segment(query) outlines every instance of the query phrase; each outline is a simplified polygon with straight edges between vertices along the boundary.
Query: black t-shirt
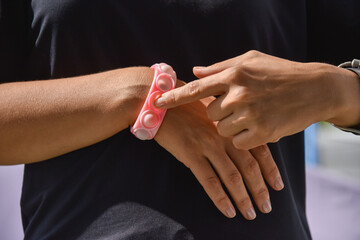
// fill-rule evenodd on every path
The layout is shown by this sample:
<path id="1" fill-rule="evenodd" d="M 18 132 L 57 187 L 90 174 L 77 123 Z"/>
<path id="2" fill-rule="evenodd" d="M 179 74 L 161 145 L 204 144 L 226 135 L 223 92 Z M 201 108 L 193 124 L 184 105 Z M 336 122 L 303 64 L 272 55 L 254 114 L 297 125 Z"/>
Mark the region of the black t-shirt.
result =
<path id="1" fill-rule="evenodd" d="M 309 45 L 318 50 L 313 42 L 308 43 L 309 35 L 319 34 L 308 25 L 309 7 L 306 1 L 246 0 L 107 0 L 36 0 L 30 1 L 12 0 L 0 0 L 1 60 L 0 81 L 5 82 L 66 77 L 88 74 L 111 69 L 142 65 L 149 66 L 157 62 L 166 62 L 173 66 L 180 79 L 187 81 L 195 79 L 190 70 L 196 65 L 207 65 L 239 55 L 251 49 L 255 49 L 277 56 L 298 61 L 307 61 Z M 110 209 L 123 204 L 134 203 L 152 210 L 182 225 L 197 239 L 282 239 L 302 240 L 311 238 L 305 214 L 305 191 L 303 133 L 281 139 L 278 143 L 269 145 L 283 177 L 285 188 L 281 193 L 270 190 L 273 211 L 269 214 L 259 214 L 255 221 L 247 221 L 239 215 L 234 219 L 226 219 L 215 207 L 191 172 L 154 141 L 139 141 L 127 129 L 99 143 L 43 162 L 26 165 L 21 202 L 25 239 L 75 239 L 82 235 Z M 120 212 L 114 217 L 125 226 L 129 215 Z M 140 216 L 131 222 L 131 228 L 141 230 L 141 211 Z M 322 58 L 316 54 L 312 57 Z"/>

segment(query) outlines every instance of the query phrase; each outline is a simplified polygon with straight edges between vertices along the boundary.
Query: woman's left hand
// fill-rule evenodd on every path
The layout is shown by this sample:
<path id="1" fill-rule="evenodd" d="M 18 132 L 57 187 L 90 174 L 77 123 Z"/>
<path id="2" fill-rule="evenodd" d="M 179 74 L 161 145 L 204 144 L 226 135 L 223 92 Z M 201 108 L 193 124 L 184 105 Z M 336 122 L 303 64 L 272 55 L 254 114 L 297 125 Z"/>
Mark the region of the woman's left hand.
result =
<path id="1" fill-rule="evenodd" d="M 211 97 L 169 110 L 155 138 L 160 145 L 191 170 L 215 205 L 226 217 L 234 217 L 235 211 L 229 198 L 222 187 L 225 186 L 237 207 L 241 213 L 247 220 L 253 220 L 256 216 L 249 194 L 251 194 L 254 201 L 261 212 L 266 213 L 271 212 L 271 206 L 269 193 L 264 178 L 273 189 L 280 190 L 283 188 L 283 183 L 278 169 L 271 155 L 270 151 L 266 145 L 258 147 L 249 151 L 236 149 L 232 143 L 231 138 L 226 138 L 219 135 L 213 122 L 207 118 L 206 111 L 206 107 L 215 98 Z"/>

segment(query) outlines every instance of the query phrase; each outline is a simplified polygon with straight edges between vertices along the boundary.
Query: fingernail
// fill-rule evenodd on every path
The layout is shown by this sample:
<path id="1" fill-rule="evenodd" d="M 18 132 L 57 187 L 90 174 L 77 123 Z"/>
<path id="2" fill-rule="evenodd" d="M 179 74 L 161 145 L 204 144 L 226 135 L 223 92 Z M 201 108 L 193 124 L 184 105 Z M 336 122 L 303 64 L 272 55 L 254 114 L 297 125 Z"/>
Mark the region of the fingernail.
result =
<path id="1" fill-rule="evenodd" d="M 207 67 L 201 66 L 196 66 L 195 65 L 194 70 L 196 70 L 200 71 L 205 69 Z"/>
<path id="2" fill-rule="evenodd" d="M 274 185 L 276 189 L 280 190 L 284 188 L 284 184 L 281 178 L 279 177 L 277 177 L 275 181 Z"/>
<path id="3" fill-rule="evenodd" d="M 246 212 L 246 213 L 248 217 L 248 219 L 252 220 L 256 218 L 256 214 L 254 209 L 253 208 L 249 208 Z"/>
<path id="4" fill-rule="evenodd" d="M 236 213 L 234 208 L 230 206 L 226 209 L 226 215 L 227 213 L 228 217 L 232 218 L 236 216 Z"/>
<path id="5" fill-rule="evenodd" d="M 160 107 L 165 105 L 165 98 L 162 97 L 158 98 L 155 102 L 155 106 Z"/>
<path id="6" fill-rule="evenodd" d="M 266 200 L 263 204 L 263 210 L 266 214 L 267 213 L 271 212 L 272 208 L 269 200 Z"/>

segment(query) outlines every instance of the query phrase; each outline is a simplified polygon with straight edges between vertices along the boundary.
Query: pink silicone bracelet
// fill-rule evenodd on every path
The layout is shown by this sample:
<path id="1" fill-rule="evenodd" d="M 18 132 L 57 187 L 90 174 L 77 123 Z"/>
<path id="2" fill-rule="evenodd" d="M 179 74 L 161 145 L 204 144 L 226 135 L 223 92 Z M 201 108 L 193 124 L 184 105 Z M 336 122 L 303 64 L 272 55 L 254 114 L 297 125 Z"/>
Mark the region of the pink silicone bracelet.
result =
<path id="1" fill-rule="evenodd" d="M 151 68 L 155 70 L 153 81 L 146 99 L 144 104 L 142 108 L 134 125 L 132 126 L 131 131 L 136 137 L 142 140 L 148 140 L 153 139 L 157 132 L 164 118 L 167 109 L 160 109 L 155 107 L 154 103 L 161 94 L 175 88 L 176 80 L 176 74 L 172 67 L 164 63 L 159 64 L 154 64 Z"/>

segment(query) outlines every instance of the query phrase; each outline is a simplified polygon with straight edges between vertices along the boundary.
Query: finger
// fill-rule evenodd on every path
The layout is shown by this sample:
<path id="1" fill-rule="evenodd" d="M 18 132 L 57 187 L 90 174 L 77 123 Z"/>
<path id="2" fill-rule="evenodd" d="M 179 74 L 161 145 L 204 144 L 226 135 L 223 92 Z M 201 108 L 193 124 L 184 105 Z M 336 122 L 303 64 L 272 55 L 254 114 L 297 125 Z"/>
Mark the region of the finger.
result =
<path id="1" fill-rule="evenodd" d="M 199 100 L 206 97 L 220 95 L 225 92 L 227 88 L 226 84 L 222 80 L 221 75 L 213 75 L 206 78 L 201 79 L 193 81 L 181 87 L 172 90 L 165 93 L 155 102 L 155 106 L 163 108 L 170 108 L 174 107 Z"/>
<path id="2" fill-rule="evenodd" d="M 260 55 L 264 55 L 264 54 L 257 51 L 251 50 L 249 51 L 236 57 L 220 62 L 214 64 L 210 66 L 206 67 L 195 66 L 193 69 L 193 74 L 199 78 L 203 78 L 220 72 L 226 69 L 234 66 L 242 62 L 258 56 Z"/>
<path id="3" fill-rule="evenodd" d="M 213 101 L 207 106 L 207 110 L 208 118 L 212 120 L 213 121 L 218 121 L 232 114 L 232 109 L 228 107 L 227 108 L 226 99 L 228 95 L 229 94 L 224 94 L 217 98 Z"/>
<path id="4" fill-rule="evenodd" d="M 234 66 L 236 60 L 236 56 L 235 58 L 233 58 L 220 62 L 214 64 L 206 67 L 196 66 L 193 68 L 193 72 L 196 77 L 201 78 L 218 73 L 230 67 Z"/>
<path id="5" fill-rule="evenodd" d="M 222 154 L 217 151 L 212 151 L 214 152 L 209 154 L 209 159 L 219 176 L 222 181 L 226 187 L 230 194 L 237 207 L 243 216 L 248 220 L 252 220 L 256 218 L 256 214 L 252 203 L 245 186 L 241 174 L 237 168 L 225 152 Z"/>
<path id="6" fill-rule="evenodd" d="M 270 150 L 267 145 L 262 145 L 260 146 L 250 150 L 251 154 L 252 154 L 259 164 L 262 173 L 268 184 L 275 190 L 279 191 L 283 189 L 284 188 L 284 184 L 281 175 L 277 166 L 271 154 Z"/>
<path id="7" fill-rule="evenodd" d="M 219 179 L 207 159 L 203 159 L 202 161 L 194 161 L 190 168 L 193 173 L 203 187 L 205 191 L 210 198 L 218 209 L 228 218 L 232 218 L 236 216 L 236 212 L 234 207 L 224 190 L 221 184 Z"/>
<path id="8" fill-rule="evenodd" d="M 258 163 L 249 151 L 235 149 L 230 143 L 227 150 L 231 158 L 237 167 L 240 171 L 243 177 L 247 187 L 249 190 L 259 210 L 264 213 L 269 213 L 272 209 L 268 189 L 264 181 L 259 164 Z"/>
<path id="9" fill-rule="evenodd" d="M 220 120 L 217 124 L 218 133 L 222 136 L 227 137 L 234 136 L 240 133 L 246 129 L 248 129 L 251 123 L 248 119 L 243 116 L 240 112 L 237 112 L 232 114 L 224 119 Z"/>
<path id="10" fill-rule="evenodd" d="M 254 134 L 254 132 L 249 129 L 244 129 L 244 130 L 233 137 L 233 144 L 237 149 L 248 150 L 264 144 L 259 137 Z"/>

